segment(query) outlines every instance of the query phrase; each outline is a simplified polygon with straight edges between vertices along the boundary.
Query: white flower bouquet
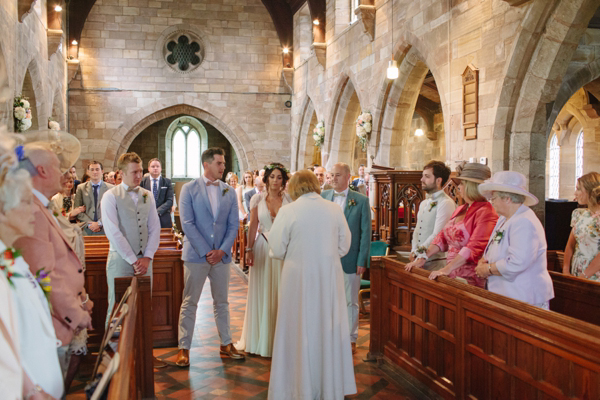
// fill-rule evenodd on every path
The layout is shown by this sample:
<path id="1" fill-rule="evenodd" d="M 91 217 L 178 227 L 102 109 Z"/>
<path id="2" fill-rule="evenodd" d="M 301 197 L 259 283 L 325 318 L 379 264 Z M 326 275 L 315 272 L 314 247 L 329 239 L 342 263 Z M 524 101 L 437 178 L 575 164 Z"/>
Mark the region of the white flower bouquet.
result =
<path id="1" fill-rule="evenodd" d="M 13 113 L 15 120 L 15 127 L 17 132 L 23 132 L 30 128 L 32 124 L 31 117 L 31 106 L 29 102 L 27 97 L 24 97 L 20 94 L 14 98 L 13 107 L 14 108 Z"/>
<path id="2" fill-rule="evenodd" d="M 362 148 L 363 152 L 366 152 L 368 144 L 369 136 L 372 130 L 372 114 L 368 111 L 364 111 L 366 112 L 361 113 L 358 118 L 356 122 L 356 133 Z"/>
<path id="3" fill-rule="evenodd" d="M 315 142 L 315 145 L 320 148 L 321 146 L 324 142 L 325 134 L 325 130 L 324 121 L 320 121 L 316 126 L 313 131 L 313 138 Z"/>
<path id="4" fill-rule="evenodd" d="M 60 130 L 60 126 L 59 123 L 51 118 L 49 118 L 48 127 L 51 130 Z"/>

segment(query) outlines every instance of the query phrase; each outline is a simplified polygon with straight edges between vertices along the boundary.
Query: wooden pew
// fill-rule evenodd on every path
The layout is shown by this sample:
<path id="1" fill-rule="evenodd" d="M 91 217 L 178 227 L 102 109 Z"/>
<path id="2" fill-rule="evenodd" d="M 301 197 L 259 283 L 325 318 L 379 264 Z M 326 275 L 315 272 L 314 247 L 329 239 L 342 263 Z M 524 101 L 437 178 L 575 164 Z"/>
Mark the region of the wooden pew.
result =
<path id="1" fill-rule="evenodd" d="M 565 315 L 540 309 L 518 301 L 443 277 L 435 281 L 428 279 L 429 272 L 417 268 L 410 273 L 404 270 L 404 264 L 390 257 L 373 257 L 371 264 L 371 313 L 370 358 L 384 360 L 407 371 L 447 399 L 600 399 L 600 347 L 597 343 L 600 336 L 600 327 Z M 589 293 L 582 293 L 582 297 L 598 295 L 598 285 L 552 272 L 558 302 L 569 299 L 568 310 L 577 309 L 582 303 L 574 296 L 565 296 L 563 288 L 575 284 L 591 288 Z"/>
<path id="2" fill-rule="evenodd" d="M 128 287 L 132 286 L 132 292 L 126 303 L 129 307 L 128 312 L 124 319 L 118 342 L 117 350 L 120 356 L 120 365 L 112 379 L 109 387 L 107 399 L 112 400 L 154 398 L 154 383 L 153 368 L 152 339 L 148 334 L 151 330 L 152 319 L 150 277 L 145 277 L 115 278 L 115 288 L 117 304 Z"/>

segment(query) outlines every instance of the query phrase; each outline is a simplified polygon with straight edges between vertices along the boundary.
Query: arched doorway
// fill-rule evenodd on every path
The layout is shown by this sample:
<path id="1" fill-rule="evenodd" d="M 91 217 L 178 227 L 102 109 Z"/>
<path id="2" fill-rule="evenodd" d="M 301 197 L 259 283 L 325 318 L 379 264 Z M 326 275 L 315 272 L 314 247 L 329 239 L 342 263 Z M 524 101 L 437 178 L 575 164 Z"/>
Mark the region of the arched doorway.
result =
<path id="1" fill-rule="evenodd" d="M 30 130 L 37 130 L 40 126 L 38 109 L 35 90 L 29 69 L 28 69 L 25 74 L 24 80 L 22 86 L 21 93 L 23 97 L 28 99 L 31 109 L 31 125 Z M 46 127 L 43 123 L 41 126 L 44 128 Z"/>
<path id="2" fill-rule="evenodd" d="M 292 158 L 295 164 L 292 165 L 292 169 L 304 169 L 316 164 L 322 165 L 320 148 L 316 146 L 313 137 L 313 131 L 318 122 L 317 115 L 312 102 L 309 97 L 307 99 L 300 123 L 299 133 L 297 139 L 295 157 Z"/>

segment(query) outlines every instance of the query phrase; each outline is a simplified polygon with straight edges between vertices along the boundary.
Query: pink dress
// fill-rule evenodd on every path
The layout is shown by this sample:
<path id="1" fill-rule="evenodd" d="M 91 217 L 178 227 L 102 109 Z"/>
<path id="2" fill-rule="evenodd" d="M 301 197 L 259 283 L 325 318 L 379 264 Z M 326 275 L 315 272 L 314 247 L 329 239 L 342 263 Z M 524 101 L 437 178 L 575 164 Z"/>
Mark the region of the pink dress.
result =
<path id="1" fill-rule="evenodd" d="M 449 263 L 454 259 L 461 249 L 467 245 L 471 236 L 465 227 L 464 220 L 456 223 L 456 219 L 451 219 L 432 243 L 441 248 L 444 252 L 447 247 L 447 262 Z M 469 284 L 483 288 L 486 280 L 477 277 L 475 272 L 476 264 L 467 259 L 467 262 L 462 266 L 452 271 L 448 276 L 451 278 L 459 277 L 465 279 Z"/>

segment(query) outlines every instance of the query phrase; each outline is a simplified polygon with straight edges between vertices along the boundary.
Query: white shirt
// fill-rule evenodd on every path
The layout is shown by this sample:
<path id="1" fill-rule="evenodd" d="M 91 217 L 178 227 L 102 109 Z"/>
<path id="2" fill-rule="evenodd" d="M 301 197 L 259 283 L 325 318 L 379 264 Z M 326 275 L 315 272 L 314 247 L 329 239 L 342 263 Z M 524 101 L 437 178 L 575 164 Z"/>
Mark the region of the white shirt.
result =
<path id="1" fill-rule="evenodd" d="M 104 194 L 101 204 L 101 209 L 103 220 L 105 233 L 110 243 L 110 251 L 117 251 L 122 258 L 131 264 L 135 263 L 138 258 L 131 248 L 127 240 L 119 228 L 119 223 L 115 197 L 110 189 Z M 148 217 L 147 225 L 149 235 L 145 251 L 143 256 L 152 259 L 159 246 L 160 238 L 160 221 L 157 213 L 149 212 Z M 132 191 L 128 192 L 137 207 L 138 201 L 138 192 Z M 148 196 L 151 203 L 156 207 L 154 197 Z M 126 191 L 128 187 L 125 183 L 121 183 Z"/>
<path id="2" fill-rule="evenodd" d="M 44 206 L 44 207 L 48 208 L 49 203 L 50 203 L 49 199 L 36 189 L 32 187 L 32 191 L 33 193 Z M 58 221 L 56 217 L 52 211 L 51 212 L 52 216 L 57 225 L 58 225 Z"/>
<path id="3" fill-rule="evenodd" d="M 349 188 L 346 188 L 343 192 L 338 192 L 334 190 L 334 193 L 333 202 L 339 205 L 343 212 L 345 209 L 348 194 Z M 336 194 L 343 194 L 343 196 L 336 196 Z"/>
<path id="4" fill-rule="evenodd" d="M 217 182 L 219 181 L 217 180 L 211 182 L 207 177 L 203 175 L 202 178 L 206 186 L 207 192 L 208 197 L 210 202 L 213 215 L 216 218 L 218 207 L 218 197 L 220 186 L 210 185 L 208 183 Z"/>
<path id="5" fill-rule="evenodd" d="M 419 247 L 428 248 L 431 243 L 450 219 L 456 208 L 456 203 L 442 190 L 439 191 L 428 197 L 421 203 L 417 217 L 417 223 L 413 235 L 411 252 L 415 253 Z M 405 209 L 405 213 L 410 212 Z"/>

